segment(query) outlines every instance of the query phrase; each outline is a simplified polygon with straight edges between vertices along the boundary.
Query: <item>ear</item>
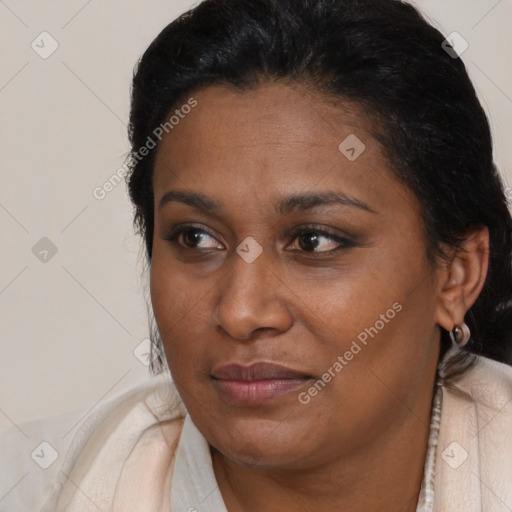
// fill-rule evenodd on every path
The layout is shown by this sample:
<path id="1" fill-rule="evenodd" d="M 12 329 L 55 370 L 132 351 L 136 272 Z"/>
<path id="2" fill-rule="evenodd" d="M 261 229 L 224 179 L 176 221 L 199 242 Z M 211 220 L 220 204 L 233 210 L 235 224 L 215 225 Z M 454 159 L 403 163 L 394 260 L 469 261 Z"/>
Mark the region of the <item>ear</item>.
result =
<path id="1" fill-rule="evenodd" d="M 466 231 L 460 248 L 452 247 L 446 249 L 450 256 L 449 261 L 442 261 L 438 269 L 439 296 L 435 314 L 435 322 L 448 331 L 453 329 L 455 325 L 460 325 L 464 320 L 465 315 L 477 299 L 483 287 L 487 274 L 489 258 L 489 232 L 487 226 L 479 224 L 470 228 Z"/>

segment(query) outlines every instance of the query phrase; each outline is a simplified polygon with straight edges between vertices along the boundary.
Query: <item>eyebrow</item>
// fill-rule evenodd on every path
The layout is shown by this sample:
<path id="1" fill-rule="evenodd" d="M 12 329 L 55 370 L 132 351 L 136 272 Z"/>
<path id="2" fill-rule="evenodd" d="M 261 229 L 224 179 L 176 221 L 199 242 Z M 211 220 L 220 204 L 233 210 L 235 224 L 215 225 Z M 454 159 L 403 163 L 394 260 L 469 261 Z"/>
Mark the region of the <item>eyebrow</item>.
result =
<path id="1" fill-rule="evenodd" d="M 293 212 L 311 209 L 320 206 L 335 204 L 357 208 L 374 214 L 378 213 L 365 202 L 342 192 L 325 191 L 327 192 L 295 194 L 280 199 L 275 206 L 276 212 L 282 215 Z M 217 200 L 200 193 L 171 190 L 164 194 L 159 203 L 158 209 L 161 210 L 166 204 L 174 201 L 183 203 L 195 208 L 211 214 L 220 214 L 224 209 L 221 202 Z"/>

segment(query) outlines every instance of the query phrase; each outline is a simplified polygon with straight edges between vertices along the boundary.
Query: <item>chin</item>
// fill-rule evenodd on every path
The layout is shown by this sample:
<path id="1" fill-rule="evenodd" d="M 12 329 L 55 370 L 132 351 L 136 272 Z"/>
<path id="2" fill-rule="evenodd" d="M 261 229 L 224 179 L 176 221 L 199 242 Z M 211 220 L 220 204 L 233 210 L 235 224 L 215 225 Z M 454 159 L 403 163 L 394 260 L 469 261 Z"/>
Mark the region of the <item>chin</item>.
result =
<path id="1" fill-rule="evenodd" d="M 296 440 L 298 436 L 293 435 L 287 432 L 283 429 L 281 433 L 282 437 L 273 436 L 267 432 L 262 432 L 260 436 L 253 433 L 246 436 L 231 436 L 228 432 L 226 438 L 210 449 L 217 451 L 234 463 L 243 466 L 265 469 L 274 468 L 296 466 L 303 459 L 306 447 L 301 443 Z M 233 439 L 236 439 L 236 443 L 233 443 Z M 275 423 L 273 426 L 275 430 Z"/>

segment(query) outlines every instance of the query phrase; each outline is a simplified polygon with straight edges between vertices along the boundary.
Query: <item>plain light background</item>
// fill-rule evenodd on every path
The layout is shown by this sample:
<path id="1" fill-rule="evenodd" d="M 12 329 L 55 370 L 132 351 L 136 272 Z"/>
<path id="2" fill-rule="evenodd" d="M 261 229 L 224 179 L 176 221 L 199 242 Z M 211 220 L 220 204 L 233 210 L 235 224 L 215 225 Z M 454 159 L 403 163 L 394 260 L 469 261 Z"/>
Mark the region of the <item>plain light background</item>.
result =
<path id="1" fill-rule="evenodd" d="M 119 184 L 100 201 L 93 196 L 93 190 L 108 180 L 122 166 L 129 147 L 126 132 L 129 109 L 129 92 L 133 67 L 148 45 L 169 22 L 196 3 L 183 0 L 62 0 L 44 1 L 0 0 L 2 63 L 0 71 L 0 158 L 1 162 L 0 213 L 1 246 L 0 291 L 0 427 L 84 408 L 90 408 L 150 376 L 139 346 L 148 335 L 140 252 L 142 241 L 133 233 L 131 208 L 124 183 Z M 446 36 L 456 30 L 470 45 L 462 56 L 490 118 L 495 142 L 495 160 L 506 182 L 512 184 L 512 120 L 511 28 L 512 0 L 419 0 L 415 3 Z M 41 32 L 47 32 L 58 44 L 57 50 L 45 59 L 31 47 L 32 43 L 40 53 L 51 49 L 52 39 Z M 45 236 L 58 251 L 53 255 L 48 241 L 40 241 Z"/>

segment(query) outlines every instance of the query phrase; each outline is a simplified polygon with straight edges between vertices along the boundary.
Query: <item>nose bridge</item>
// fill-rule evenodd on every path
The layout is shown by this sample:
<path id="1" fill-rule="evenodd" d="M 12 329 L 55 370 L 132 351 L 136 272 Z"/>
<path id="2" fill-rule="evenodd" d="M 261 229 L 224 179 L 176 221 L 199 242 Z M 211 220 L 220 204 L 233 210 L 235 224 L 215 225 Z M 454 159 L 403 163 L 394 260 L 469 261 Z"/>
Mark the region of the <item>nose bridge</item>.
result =
<path id="1" fill-rule="evenodd" d="M 231 268 L 222 283 L 217 306 L 217 323 L 233 337 L 240 339 L 249 339 L 254 330 L 263 328 L 281 330 L 286 330 L 292 321 L 285 302 L 282 286 L 274 268 L 270 257 L 263 251 L 256 255 L 256 246 L 244 241 L 237 249 L 237 253 L 232 255 Z"/>

